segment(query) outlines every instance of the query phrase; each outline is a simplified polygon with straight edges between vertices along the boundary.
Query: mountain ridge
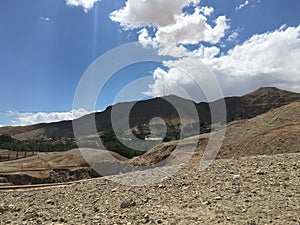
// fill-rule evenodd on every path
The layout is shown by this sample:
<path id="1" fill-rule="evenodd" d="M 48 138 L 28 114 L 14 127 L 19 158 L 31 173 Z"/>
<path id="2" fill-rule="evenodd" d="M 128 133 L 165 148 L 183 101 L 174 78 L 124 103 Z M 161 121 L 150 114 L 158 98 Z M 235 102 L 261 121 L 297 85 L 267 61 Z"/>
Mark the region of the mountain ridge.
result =
<path id="1" fill-rule="evenodd" d="M 111 118 L 111 112 L 113 107 L 119 107 L 120 110 L 118 115 L 122 118 L 123 112 L 123 108 L 127 108 L 129 104 L 134 104 L 130 114 L 129 122 L 132 127 L 138 126 L 142 124 L 148 124 L 153 117 L 161 117 L 168 123 L 175 124 L 180 122 L 180 119 L 175 109 L 168 101 L 168 99 L 180 104 L 193 103 L 197 110 L 201 122 L 209 124 L 211 120 L 210 115 L 210 104 L 217 104 L 222 100 L 217 100 L 211 103 L 203 102 L 196 103 L 192 101 L 173 95 L 140 101 L 116 103 L 116 105 L 107 107 L 104 111 L 86 115 L 74 121 L 82 125 L 88 135 L 91 132 L 89 127 L 84 127 L 86 123 L 91 117 L 95 117 L 96 125 L 98 132 L 108 131 L 112 129 Z M 224 98 L 226 104 L 227 116 L 227 122 L 243 119 L 249 119 L 275 108 L 283 106 L 300 99 L 300 94 L 283 90 L 273 87 L 262 87 L 248 94 L 241 96 L 234 96 Z M 61 137 L 65 138 L 69 138 L 73 137 L 73 130 L 72 121 L 58 121 L 60 122 L 43 123 L 26 126 L 20 126 L 14 127 L 10 126 L 0 128 L 0 134 L 8 134 L 20 140 L 36 140 L 46 138 L 57 138 Z"/>

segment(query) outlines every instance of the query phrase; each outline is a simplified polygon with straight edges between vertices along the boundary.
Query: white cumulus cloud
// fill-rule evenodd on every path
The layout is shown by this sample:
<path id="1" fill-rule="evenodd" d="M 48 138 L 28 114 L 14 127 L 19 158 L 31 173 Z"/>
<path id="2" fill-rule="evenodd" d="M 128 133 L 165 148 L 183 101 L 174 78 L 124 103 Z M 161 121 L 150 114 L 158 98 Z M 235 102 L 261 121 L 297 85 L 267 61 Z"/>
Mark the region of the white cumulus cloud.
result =
<path id="1" fill-rule="evenodd" d="M 209 24 L 206 17 L 210 16 L 214 9 L 211 7 L 201 6 L 203 7 L 198 6 L 200 0 L 127 0 L 125 7 L 119 10 L 112 12 L 110 17 L 114 21 L 119 22 L 124 29 L 132 29 L 139 28 L 143 30 L 140 33 L 140 39 L 143 43 L 151 41 L 167 44 L 171 43 L 175 46 L 179 44 L 197 44 L 202 41 L 213 43 L 218 43 L 225 34 L 225 30 L 229 28 L 228 19 L 224 16 L 217 17 L 214 24 Z M 150 38 L 148 33 L 146 33 L 146 27 L 155 27 L 156 31 L 153 37 Z M 191 4 L 194 8 L 194 12 L 190 14 L 183 12 L 183 8 Z"/>
<path id="2" fill-rule="evenodd" d="M 197 5 L 201 0 L 127 0 L 125 7 L 119 10 L 112 12 L 110 17 L 114 21 L 119 22 L 124 29 L 129 29 L 140 28 L 146 26 L 165 26 L 175 22 L 176 18 L 174 17 L 181 15 L 182 9 L 186 6 L 190 4 Z"/>
<path id="3" fill-rule="evenodd" d="M 195 51 L 193 56 L 187 57 L 174 61 L 164 62 L 169 69 L 165 71 L 161 69 L 157 69 L 153 75 L 154 83 L 149 86 L 149 90 L 147 94 L 154 96 L 158 96 L 162 95 L 163 86 L 175 92 L 173 94 L 180 94 L 177 86 L 181 86 L 184 90 L 188 90 L 192 96 L 198 97 L 199 88 L 191 80 L 201 80 L 201 76 L 207 75 L 201 71 L 201 67 L 197 69 L 197 60 L 201 59 L 208 69 L 213 71 L 222 88 L 225 95 L 229 95 L 244 94 L 261 86 L 274 86 L 293 91 L 300 92 L 300 65 L 298 61 L 300 57 L 300 25 L 297 27 L 282 27 L 274 31 L 261 34 L 254 35 L 246 41 L 230 50 L 227 54 L 216 57 L 219 53 L 219 49 L 215 47 L 206 48 L 202 47 Z M 175 68 L 178 67 L 185 68 L 183 72 Z M 192 78 L 188 79 L 187 72 Z"/>
<path id="4" fill-rule="evenodd" d="M 93 8 L 93 7 L 95 3 L 96 2 L 101 0 L 66 0 L 66 4 L 70 6 L 74 6 L 76 7 L 81 6 L 83 7 L 85 12 L 86 12 L 92 8 Z"/>
<path id="5" fill-rule="evenodd" d="M 200 12 L 202 12 L 205 16 L 209 16 L 213 13 L 214 9 L 213 7 L 209 7 L 205 6 L 200 8 Z"/>
<path id="6" fill-rule="evenodd" d="M 182 14 L 182 15 L 176 18 L 176 23 L 168 25 L 169 26 L 159 27 L 155 37 L 158 42 L 166 43 L 171 42 L 169 43 L 186 44 L 197 44 L 203 41 L 211 43 L 218 43 L 225 34 L 225 30 L 229 28 L 226 17 L 224 16 L 219 16 L 215 21 L 216 25 L 213 27 L 207 23 L 207 20 L 205 16 L 201 14 L 199 8 L 196 8 L 195 12 L 191 15 Z"/>
<path id="7" fill-rule="evenodd" d="M 42 123 L 59 122 L 57 121 L 72 120 L 81 117 L 90 113 L 84 109 L 77 109 L 79 110 L 74 110 L 67 112 L 45 112 L 29 113 L 31 112 L 26 113 L 12 112 L 13 111 L 8 112 L 8 116 L 15 118 L 12 122 L 14 126 L 22 126 L 35 124 Z"/>
<path id="8" fill-rule="evenodd" d="M 164 67 L 158 68 L 153 72 L 153 82 L 149 87 L 147 94 L 153 96 L 159 96 L 167 93 L 180 95 L 184 89 L 192 96 L 199 97 L 199 88 L 194 81 L 205 81 L 209 70 L 214 73 L 222 88 L 225 95 L 235 95 L 244 94 L 261 86 L 275 86 L 281 88 L 300 92 L 300 65 L 298 61 L 300 57 L 300 25 L 296 27 L 282 26 L 276 30 L 260 34 L 255 34 L 243 43 L 237 45 L 227 52 L 221 52 L 217 44 L 223 44 L 223 38 L 228 42 L 236 44 L 240 30 L 225 31 L 230 29 L 229 21 L 225 15 L 220 15 L 214 19 L 214 23 L 210 22 L 213 18 L 208 19 L 213 14 L 213 8 L 198 5 L 199 1 L 167 0 L 127 0 L 125 7 L 112 13 L 111 19 L 119 23 L 125 29 L 139 29 L 139 41 L 144 47 L 151 46 L 158 50 L 158 54 L 175 57 L 177 59 L 164 62 Z M 185 12 L 183 8 L 191 3 L 193 8 L 192 13 Z M 237 7 L 237 11 L 250 4 L 250 0 L 247 0 Z M 196 50 L 189 50 L 186 46 L 191 44 L 198 46 Z M 201 59 L 207 69 L 198 65 Z"/>
<path id="9" fill-rule="evenodd" d="M 285 28 L 283 27 L 274 31 L 252 36 L 249 40 L 245 41 L 242 45 L 238 45 L 229 51 L 227 55 L 214 59 L 209 63 L 215 71 L 222 71 L 231 76 L 247 76 L 270 75 L 281 74 L 290 80 L 299 80 L 300 64 L 297 63 L 300 56 L 300 26 L 296 27 L 291 27 Z"/>

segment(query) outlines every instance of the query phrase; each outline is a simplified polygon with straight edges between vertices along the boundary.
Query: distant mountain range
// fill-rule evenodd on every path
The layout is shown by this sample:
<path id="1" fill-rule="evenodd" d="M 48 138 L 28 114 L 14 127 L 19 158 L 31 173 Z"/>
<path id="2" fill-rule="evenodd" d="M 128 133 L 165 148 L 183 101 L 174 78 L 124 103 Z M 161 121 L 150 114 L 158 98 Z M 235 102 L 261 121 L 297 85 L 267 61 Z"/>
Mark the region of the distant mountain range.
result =
<path id="1" fill-rule="evenodd" d="M 118 107 L 118 117 L 121 121 L 128 118 L 123 118 L 124 112 L 130 105 L 134 103 L 134 105 L 131 111 L 129 121 L 131 128 L 140 126 L 144 124 L 148 124 L 153 117 L 160 117 L 164 119 L 167 124 L 177 124 L 181 122 L 177 110 L 167 101 L 175 102 L 182 105 L 189 103 L 195 104 L 200 121 L 206 124 L 210 124 L 211 120 L 209 103 L 201 102 L 202 103 L 197 103 L 172 95 L 162 98 L 158 98 L 130 103 L 118 103 L 117 105 L 108 107 L 105 111 L 87 115 L 75 120 L 82 128 L 85 135 L 92 135 L 90 127 L 87 126 L 87 122 L 91 117 L 95 119 L 98 132 L 107 132 L 112 130 L 111 116 L 112 108 L 114 107 Z M 239 97 L 229 97 L 225 98 L 227 114 L 227 123 L 236 120 L 253 118 L 270 110 L 276 108 L 289 104 L 300 99 L 300 94 L 287 91 L 272 87 L 263 87 L 249 94 Z M 46 123 L 20 127 L 4 127 L 0 128 L 0 134 L 8 134 L 19 140 L 37 140 L 47 138 L 73 138 L 73 132 L 72 121 L 60 121 L 62 122 Z M 217 101 L 210 104 L 218 104 L 219 100 Z M 190 118 L 184 118 L 188 120 Z"/>

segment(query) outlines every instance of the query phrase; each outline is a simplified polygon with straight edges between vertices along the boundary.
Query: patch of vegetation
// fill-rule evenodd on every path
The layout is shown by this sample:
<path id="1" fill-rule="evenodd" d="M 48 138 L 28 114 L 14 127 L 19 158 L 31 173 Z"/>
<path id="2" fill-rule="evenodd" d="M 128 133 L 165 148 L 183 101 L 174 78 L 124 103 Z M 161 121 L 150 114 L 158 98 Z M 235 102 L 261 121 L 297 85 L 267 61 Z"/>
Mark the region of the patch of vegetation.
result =
<path id="1" fill-rule="evenodd" d="M 124 145 L 116 136 L 114 132 L 107 132 L 101 135 L 100 136 L 101 140 L 106 149 L 109 150 L 113 151 L 123 156 L 128 158 L 132 158 L 136 156 L 142 155 L 145 152 L 141 151 L 138 151 L 130 148 Z"/>
<path id="2" fill-rule="evenodd" d="M 1 135 L 0 136 L 0 149 L 5 149 L 13 151 L 30 151 L 45 152 L 66 151 L 77 147 L 76 143 L 71 139 L 48 140 L 22 141 L 14 139 L 14 138 L 7 134 L 3 134 Z"/>

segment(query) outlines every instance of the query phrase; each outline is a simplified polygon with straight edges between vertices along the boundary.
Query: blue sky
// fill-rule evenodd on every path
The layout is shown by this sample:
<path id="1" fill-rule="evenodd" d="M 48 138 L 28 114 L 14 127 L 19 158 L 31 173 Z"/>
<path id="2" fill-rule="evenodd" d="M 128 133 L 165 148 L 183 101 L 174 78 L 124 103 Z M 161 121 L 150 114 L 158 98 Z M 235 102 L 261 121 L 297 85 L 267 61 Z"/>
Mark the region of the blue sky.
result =
<path id="1" fill-rule="evenodd" d="M 244 94 L 261 86 L 273 86 L 294 91 L 300 92 L 300 79 L 299 66 L 295 64 L 300 51 L 299 17 L 300 1 L 290 0 L 236 0 L 232 1 L 208 0 L 199 1 L 195 0 L 177 1 L 180 7 L 169 0 L 160 0 L 166 11 L 155 10 L 157 0 L 143 4 L 141 0 L 136 0 L 139 4 L 134 4 L 132 0 L 101 0 L 1 0 L 0 5 L 0 74 L 1 78 L 0 101 L 0 125 L 21 125 L 70 119 L 74 95 L 80 79 L 89 66 L 100 56 L 112 49 L 124 44 L 139 40 L 142 36 L 148 40 L 147 45 L 161 44 L 163 50 L 183 46 L 188 53 L 184 56 L 187 63 L 191 62 L 191 58 L 199 57 L 215 74 L 223 90 L 225 96 Z M 121 89 L 131 82 L 141 77 L 153 76 L 153 82 L 141 87 L 150 96 L 159 96 L 163 87 L 167 84 L 171 94 L 173 89 L 172 82 L 179 84 L 183 75 L 167 66 L 154 63 L 142 63 L 121 70 L 107 83 L 100 96 L 96 110 L 102 110 L 111 105 Z M 193 99 L 197 100 L 197 91 L 187 83 L 182 83 L 183 87 L 190 91 Z M 217 18 L 221 21 L 216 30 L 210 29 L 215 27 Z M 183 26 L 191 27 L 182 36 Z M 286 70 L 293 61 L 296 68 Z M 164 15 L 169 15 L 171 19 L 162 20 Z M 200 23 L 194 24 L 193 19 L 199 19 Z M 264 51 L 253 50 L 256 46 Z M 85 110 L 81 110 L 78 115 L 84 114 Z M 139 15 L 134 15 L 135 12 L 144 12 Z M 165 54 L 173 57 L 170 51 Z M 189 1 L 190 5 L 182 3 Z M 258 62 L 252 60 L 257 57 Z M 294 51 L 288 52 L 291 47 Z M 172 65 L 176 65 L 175 60 Z M 234 68 L 239 64 L 239 68 Z"/>

